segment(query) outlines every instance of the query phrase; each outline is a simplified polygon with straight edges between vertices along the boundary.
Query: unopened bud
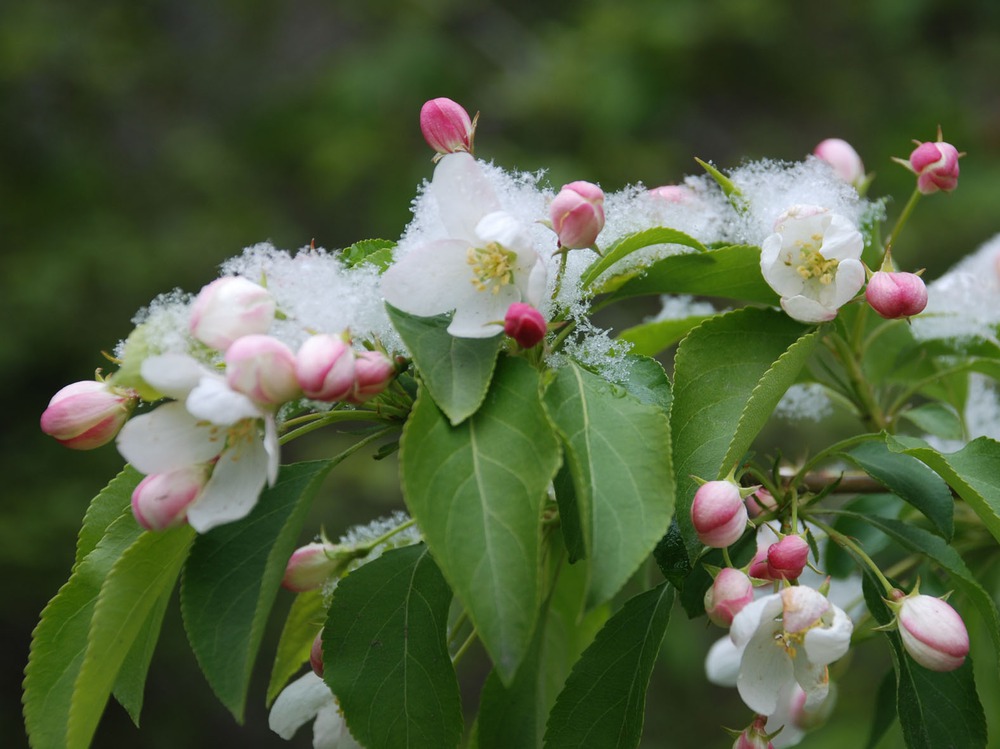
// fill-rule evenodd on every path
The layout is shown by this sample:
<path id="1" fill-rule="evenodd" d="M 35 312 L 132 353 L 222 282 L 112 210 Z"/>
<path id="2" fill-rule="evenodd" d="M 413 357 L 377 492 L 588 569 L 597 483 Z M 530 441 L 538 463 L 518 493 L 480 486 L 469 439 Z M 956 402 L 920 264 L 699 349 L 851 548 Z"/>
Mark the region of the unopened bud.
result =
<path id="1" fill-rule="evenodd" d="M 273 337 L 264 335 L 248 335 L 238 339 L 230 345 L 225 355 L 227 385 L 234 390 L 244 394 L 259 404 L 278 405 L 292 400 L 302 394 L 296 375 L 296 356 L 285 344 Z"/>
<path id="2" fill-rule="evenodd" d="M 754 518 L 763 513 L 775 510 L 777 506 L 777 502 L 769 491 L 762 487 L 746 498 L 745 502 L 747 507 L 749 517 Z"/>
<path id="3" fill-rule="evenodd" d="M 784 579 L 789 580 L 795 580 L 801 575 L 808 561 L 809 547 L 805 539 L 798 535 L 788 535 L 772 545 L 767 549 L 767 563 L 769 574 L 769 579 L 776 580 Z"/>
<path id="4" fill-rule="evenodd" d="M 890 604 L 896 611 L 899 632 L 905 649 L 916 662 L 933 671 L 943 672 L 955 670 L 962 665 L 969 650 L 969 637 L 961 616 L 944 600 L 936 597 L 914 593 Z"/>
<path id="5" fill-rule="evenodd" d="M 591 248 L 604 226 L 605 218 L 603 206 L 605 193 L 597 186 L 586 181 L 577 181 L 564 186 L 550 204 L 550 216 L 553 228 L 557 235 L 561 246 L 570 249 Z"/>
<path id="6" fill-rule="evenodd" d="M 871 307 L 883 318 L 892 319 L 908 317 L 919 314 L 927 306 L 928 296 L 925 283 L 917 274 L 905 272 L 876 271 L 869 280 L 865 292 L 865 297 Z"/>
<path id="7" fill-rule="evenodd" d="M 909 156 L 909 166 L 918 175 L 917 188 L 923 194 L 929 194 L 939 191 L 953 191 L 957 186 L 959 171 L 959 153 L 953 145 L 942 141 L 920 143 Z"/>
<path id="8" fill-rule="evenodd" d="M 322 640 L 322 631 L 316 635 L 311 647 L 309 659 L 311 667 L 314 673 L 322 679 L 324 671 Z"/>
<path id="9" fill-rule="evenodd" d="M 295 592 L 303 592 L 321 587 L 331 576 L 343 570 L 352 557 L 349 551 L 338 545 L 320 542 L 313 542 L 295 550 L 289 560 L 282 581 L 282 587 Z"/>
<path id="10" fill-rule="evenodd" d="M 474 125 L 466 110 L 451 99 L 440 97 L 428 101 L 421 107 L 420 118 L 420 125 L 422 133 L 428 145 L 439 154 L 462 152 L 471 152 L 474 133 Z"/>
<path id="11" fill-rule="evenodd" d="M 504 332 L 513 339 L 523 348 L 532 348 L 544 339 L 547 331 L 547 323 L 541 312 L 531 305 L 523 302 L 516 302 L 511 304 L 506 313 L 504 323 Z"/>
<path id="12" fill-rule="evenodd" d="M 350 401 L 354 403 L 361 403 L 383 392 L 396 375 L 396 369 L 393 361 L 380 351 L 364 351 L 356 355 L 354 362 L 354 385 Z"/>
<path id="13" fill-rule="evenodd" d="M 823 161 L 829 164 L 840 179 L 847 183 L 858 187 L 865 179 L 865 172 L 862 160 L 856 150 L 847 142 L 838 138 L 832 138 L 821 141 L 815 148 L 813 154 Z"/>
<path id="14" fill-rule="evenodd" d="M 265 288 L 242 277 L 233 276 L 220 278 L 205 286 L 198 295 L 191 309 L 190 330 L 193 337 L 211 347 L 224 352 L 236 340 L 246 335 L 267 333 L 274 318 L 276 309 L 275 301 Z"/>
<path id="15" fill-rule="evenodd" d="M 733 745 L 733 749 L 774 749 L 773 745 L 768 736 L 765 728 L 767 720 L 767 716 L 761 715 L 757 715 L 751 725 L 738 734 Z"/>
<path id="16" fill-rule="evenodd" d="M 299 383 L 306 397 L 327 402 L 343 400 L 350 396 L 355 386 L 355 356 L 352 348 L 342 337 L 324 334 L 309 337 L 301 346 L 296 357 L 296 372 Z"/>
<path id="17" fill-rule="evenodd" d="M 657 199 L 668 203 L 685 204 L 692 204 L 695 200 L 695 196 L 693 190 L 687 186 L 679 185 L 665 185 L 649 190 L 649 195 Z"/>
<path id="18" fill-rule="evenodd" d="M 691 519 L 700 541 L 710 547 L 723 548 L 735 543 L 742 535 L 748 522 L 748 514 L 738 486 L 730 481 L 719 480 L 708 482 L 699 487 L 693 499 L 691 509 Z"/>
<path id="19" fill-rule="evenodd" d="M 164 473 L 147 475 L 138 485 L 133 492 L 131 499 L 132 511 L 139 525 L 148 530 L 159 531 L 178 526 L 185 523 L 188 509 L 198 498 L 207 482 L 209 473 L 206 466 L 198 465 Z"/>
<path id="20" fill-rule="evenodd" d="M 704 601 L 706 612 L 711 621 L 721 627 L 728 628 L 732 623 L 733 617 L 754 599 L 754 592 L 752 582 L 746 574 L 734 568 L 723 568 L 716 577 L 713 584 L 705 594 Z"/>
<path id="21" fill-rule="evenodd" d="M 135 394 L 116 392 L 105 383 L 94 380 L 74 383 L 59 390 L 51 399 L 40 419 L 41 430 L 67 447 L 79 450 L 88 450 L 102 446 L 114 439 L 128 418 L 136 402 Z"/>

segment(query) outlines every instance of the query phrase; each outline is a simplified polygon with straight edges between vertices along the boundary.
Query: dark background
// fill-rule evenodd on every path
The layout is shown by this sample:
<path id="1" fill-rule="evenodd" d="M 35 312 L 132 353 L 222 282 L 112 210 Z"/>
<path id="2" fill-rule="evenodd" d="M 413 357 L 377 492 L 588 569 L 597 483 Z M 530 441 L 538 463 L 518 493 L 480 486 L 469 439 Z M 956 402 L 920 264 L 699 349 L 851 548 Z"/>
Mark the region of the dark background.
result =
<path id="1" fill-rule="evenodd" d="M 925 199 L 893 253 L 907 270 L 927 266 L 930 279 L 1000 230 L 1000 5 L 993 0 L 581 0 L 577 2 L 417 0 L 255 2 L 18 0 L 0 4 L 0 317 L 5 323 L 0 349 L 5 421 L 0 452 L 5 488 L 0 506 L 0 568 L 7 583 L 0 625 L 0 744 L 24 742 L 18 702 L 31 628 L 70 570 L 75 534 L 89 500 L 121 466 L 113 447 L 86 454 L 69 452 L 39 432 L 36 421 L 54 391 L 105 364 L 100 354 L 129 333 L 131 315 L 158 293 L 176 287 L 194 292 L 214 277 L 219 261 L 267 238 L 289 250 L 311 242 L 333 249 L 367 237 L 397 238 L 408 219 L 410 198 L 432 166 L 416 122 L 420 104 L 430 97 L 449 96 L 482 113 L 477 154 L 514 169 L 548 169 L 552 185 L 585 178 L 613 191 L 637 180 L 654 187 L 696 172 L 695 155 L 731 167 L 746 158 L 800 159 L 826 136 L 849 139 L 878 177 L 872 193 L 896 196 L 888 211 L 894 217 L 912 188 L 912 176 L 890 162 L 943 126 L 946 139 L 968 153 L 957 192 Z M 252 693 L 247 727 L 240 730 L 210 693 L 184 643 L 175 606 L 153 667 L 142 732 L 131 729 L 121 709 L 112 705 L 94 745 L 155 747 L 284 746 L 266 727 L 261 685 Z M 654 676 L 644 747 L 729 746 L 717 725 L 741 723 L 747 717 L 733 691 L 707 687 L 700 666 L 707 642 L 719 634 L 677 614 L 668 631 L 662 666 Z M 357 457 L 334 472 L 310 529 L 366 520 L 399 503 L 393 466 Z M 834 728 L 804 741 L 806 747 L 859 745 L 866 733 L 874 687 L 886 665 L 885 646 L 859 648 L 844 683 Z M 987 713 L 998 714 L 996 686 L 988 684 Z M 274 646 L 271 636 L 260 658 L 264 679 Z M 304 449 L 319 455 L 329 448 L 316 441 Z M 980 660 L 994 660 L 987 644 Z M 296 745 L 310 745 L 306 729 Z"/>

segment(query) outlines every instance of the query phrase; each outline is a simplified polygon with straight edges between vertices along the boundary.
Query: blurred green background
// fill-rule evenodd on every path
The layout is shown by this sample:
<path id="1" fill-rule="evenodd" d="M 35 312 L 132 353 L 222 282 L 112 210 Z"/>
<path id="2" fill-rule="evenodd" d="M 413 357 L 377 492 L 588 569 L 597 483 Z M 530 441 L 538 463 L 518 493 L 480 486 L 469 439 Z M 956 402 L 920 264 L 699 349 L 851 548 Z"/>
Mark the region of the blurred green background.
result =
<path id="1" fill-rule="evenodd" d="M 896 257 L 908 270 L 925 265 L 931 278 L 1000 230 L 1000 10 L 996 0 L 610 0 L 480 2 L 453 0 L 139 1 L 14 0 L 0 4 L 0 306 L 5 324 L 0 349 L 6 419 L 0 456 L 6 486 L 0 506 L 0 566 L 8 583 L 0 621 L 0 743 L 23 744 L 18 695 L 31 631 L 44 604 L 69 574 L 76 531 L 89 500 L 121 466 L 114 448 L 75 454 L 40 434 L 36 421 L 54 391 L 105 364 L 100 354 L 129 333 L 132 314 L 158 293 L 176 287 L 194 292 L 215 276 L 219 261 L 267 238 L 280 247 L 340 247 L 364 237 L 397 238 L 406 223 L 415 186 L 431 173 L 430 155 L 416 125 L 421 103 L 446 95 L 481 113 L 477 153 L 513 169 L 548 169 L 552 185 L 583 178 L 613 190 L 630 183 L 667 184 L 697 171 L 694 155 L 731 167 L 744 158 L 800 159 L 826 136 L 849 139 L 878 177 L 872 194 L 893 194 L 892 216 L 912 190 L 912 175 L 889 162 L 943 126 L 946 139 L 967 152 L 958 191 L 924 200 L 897 247 Z M 110 708 L 94 745 L 102 747 L 288 746 L 267 730 L 260 684 L 252 694 L 246 728 L 239 728 L 211 695 L 183 641 L 175 607 L 153 666 L 142 732 L 136 732 L 116 705 Z M 736 725 L 748 715 L 732 691 L 705 685 L 700 660 L 714 633 L 676 613 L 651 693 L 644 747 L 729 746 L 718 724 Z M 399 505 L 393 466 L 358 457 L 335 471 L 310 530 L 322 522 L 333 532 Z M 874 688 L 887 664 L 884 645 L 858 650 L 844 683 L 834 728 L 806 739 L 804 747 L 860 746 L 866 734 Z M 266 676 L 275 632 L 262 652 L 260 675 Z M 309 731 L 302 730 L 294 745 L 310 746 Z M 329 447 L 315 443 L 304 448 L 318 455 Z M 987 644 L 980 659 L 994 661 Z"/>

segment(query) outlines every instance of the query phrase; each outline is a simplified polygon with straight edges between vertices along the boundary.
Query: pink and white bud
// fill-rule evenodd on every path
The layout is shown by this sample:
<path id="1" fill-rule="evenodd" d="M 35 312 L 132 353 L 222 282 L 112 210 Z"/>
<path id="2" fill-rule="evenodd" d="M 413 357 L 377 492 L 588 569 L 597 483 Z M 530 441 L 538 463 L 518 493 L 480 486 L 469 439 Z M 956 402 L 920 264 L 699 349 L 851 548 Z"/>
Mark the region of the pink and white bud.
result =
<path id="1" fill-rule="evenodd" d="M 322 631 L 316 635 L 311 648 L 309 658 L 311 667 L 314 673 L 321 678 L 323 677 L 324 669 L 322 643 Z"/>
<path id="2" fill-rule="evenodd" d="M 203 287 L 192 306 L 189 327 L 193 337 L 213 348 L 225 352 L 234 341 L 246 335 L 267 333 L 275 316 L 276 304 L 272 296 L 265 288 L 242 277 L 233 276 L 220 278 Z"/>
<path id="3" fill-rule="evenodd" d="M 421 108 L 420 117 L 420 125 L 423 136 L 430 147 L 440 154 L 446 154 L 460 152 L 471 152 L 474 133 L 474 125 L 467 111 L 460 105 L 448 98 L 442 97 L 427 101 Z"/>
<path id="4" fill-rule="evenodd" d="M 761 715 L 757 715 L 751 725 L 738 735 L 733 745 L 733 749 L 774 749 L 772 742 L 770 741 L 765 728 L 767 720 L 767 716 Z"/>
<path id="5" fill-rule="evenodd" d="M 754 518 L 763 513 L 772 511 L 777 508 L 777 502 L 771 493 L 765 488 L 761 487 L 755 492 L 747 497 L 745 501 L 747 508 L 749 517 Z"/>
<path id="6" fill-rule="evenodd" d="M 302 394 L 296 375 L 296 356 L 285 344 L 273 337 L 264 335 L 248 335 L 238 339 L 231 344 L 225 353 L 226 381 L 230 388 L 247 396 L 259 404 L 274 406 L 293 400 Z"/>
<path id="7" fill-rule="evenodd" d="M 504 323 L 504 332 L 513 339 L 523 348 L 532 348 L 543 340 L 547 331 L 547 323 L 541 312 L 531 305 L 523 302 L 516 302 L 511 304 L 506 313 Z"/>
<path id="8" fill-rule="evenodd" d="M 731 625 L 734 616 L 754 599 L 754 590 L 750 578 L 740 570 L 733 568 L 723 568 L 716 577 L 713 584 L 705 594 L 704 601 L 706 612 L 710 620 L 718 626 L 727 628 Z"/>
<path id="9" fill-rule="evenodd" d="M 322 542 L 313 542 L 295 550 L 288 561 L 281 585 L 292 592 L 303 592 L 319 588 L 333 575 L 343 570 L 352 557 L 349 551 L 338 545 Z"/>
<path id="10" fill-rule="evenodd" d="M 933 671 L 943 672 L 955 670 L 963 664 L 970 647 L 968 633 L 961 616 L 943 599 L 921 594 L 902 595 L 901 591 L 897 591 L 900 597 L 892 607 L 896 610 L 898 629 L 905 649 L 916 662 Z"/>
<path id="11" fill-rule="evenodd" d="M 775 580 L 783 579 L 790 580 L 795 580 L 801 575 L 808 561 L 809 547 L 805 539 L 798 535 L 787 535 L 776 543 L 769 546 L 767 550 L 767 563 L 770 579 Z"/>
<path id="12" fill-rule="evenodd" d="M 603 206 L 605 193 L 597 186 L 586 181 L 577 181 L 565 185 L 553 200 L 550 206 L 550 215 L 552 226 L 557 235 L 561 246 L 570 249 L 591 248 L 604 226 L 605 218 Z"/>
<path id="13" fill-rule="evenodd" d="M 392 360 L 380 351 L 364 351 L 356 355 L 354 363 L 354 387 L 349 400 L 354 403 L 361 403 L 383 392 L 396 375 L 396 368 Z"/>
<path id="14" fill-rule="evenodd" d="M 679 185 L 665 185 L 649 190 L 649 195 L 657 199 L 668 203 L 683 204 L 690 204 L 695 202 L 695 195 L 693 190 L 687 186 Z"/>
<path id="15" fill-rule="evenodd" d="M 128 391 L 118 392 L 106 383 L 95 381 L 77 382 L 60 389 L 52 398 L 40 418 L 41 430 L 67 447 L 78 450 L 88 450 L 102 446 L 113 440 L 130 415 L 136 403 L 136 396 Z"/>
<path id="16" fill-rule="evenodd" d="M 691 509 L 691 519 L 700 541 L 710 547 L 723 548 L 735 543 L 742 535 L 748 522 L 748 514 L 738 486 L 730 481 L 719 480 L 708 482 L 699 487 L 693 499 Z"/>
<path id="17" fill-rule="evenodd" d="M 768 581 L 773 580 L 772 573 L 767 560 L 767 556 L 768 546 L 759 546 L 748 567 L 748 575 L 755 580 Z"/>
<path id="18" fill-rule="evenodd" d="M 876 271 L 869 280 L 865 292 L 865 297 L 871 307 L 883 318 L 892 319 L 910 317 L 923 311 L 928 301 L 928 295 L 925 283 L 917 274 L 905 272 Z"/>
<path id="19" fill-rule="evenodd" d="M 296 360 L 296 372 L 299 384 L 306 397 L 327 402 L 344 400 L 350 397 L 355 387 L 355 355 L 352 348 L 342 337 L 324 334 L 311 336 L 300 346 Z"/>
<path id="20" fill-rule="evenodd" d="M 953 145 L 942 141 L 920 143 L 909 156 L 909 165 L 918 176 L 917 189 L 923 194 L 929 194 L 939 191 L 953 191 L 957 186 L 959 171 L 959 153 Z"/>
<path id="21" fill-rule="evenodd" d="M 814 155 L 831 166 L 836 174 L 845 182 L 857 187 L 863 183 L 866 175 L 862 160 L 856 150 L 847 142 L 838 138 L 830 138 L 824 140 L 817 145 L 813 151 Z"/>
<path id="22" fill-rule="evenodd" d="M 197 465 L 165 473 L 147 475 L 138 485 L 133 492 L 131 499 L 132 511 L 139 525 L 148 530 L 160 531 L 181 525 L 186 521 L 188 509 L 199 497 L 209 478 L 209 471 L 205 465 Z"/>

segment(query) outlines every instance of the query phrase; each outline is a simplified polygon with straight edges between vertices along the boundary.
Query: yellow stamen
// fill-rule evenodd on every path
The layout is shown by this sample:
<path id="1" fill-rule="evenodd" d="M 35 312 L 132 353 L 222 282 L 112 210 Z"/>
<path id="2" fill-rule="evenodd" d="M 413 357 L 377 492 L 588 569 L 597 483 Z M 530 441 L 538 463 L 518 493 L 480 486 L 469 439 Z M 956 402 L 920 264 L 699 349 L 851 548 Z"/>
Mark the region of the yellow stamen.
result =
<path id="1" fill-rule="evenodd" d="M 478 291 L 485 291 L 489 288 L 492 294 L 498 294 L 501 287 L 513 283 L 514 279 L 513 267 L 517 258 L 516 253 L 506 249 L 496 242 L 492 242 L 482 248 L 470 247 L 467 251 L 467 262 L 471 267 L 473 275 L 471 282 Z"/>
<path id="2" fill-rule="evenodd" d="M 817 244 L 798 243 L 800 262 L 796 267 L 796 271 L 804 280 L 815 279 L 822 285 L 828 285 L 833 282 L 839 262 L 837 259 L 827 259 L 821 254 L 818 245 L 822 238 L 819 234 L 812 237 Z"/>

